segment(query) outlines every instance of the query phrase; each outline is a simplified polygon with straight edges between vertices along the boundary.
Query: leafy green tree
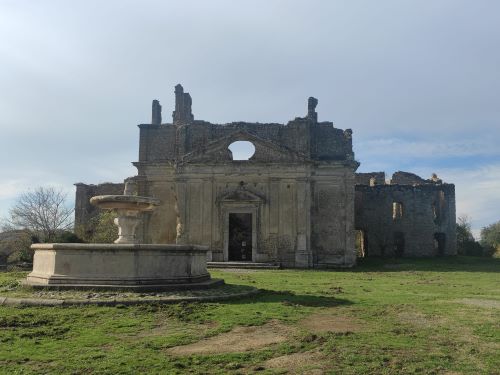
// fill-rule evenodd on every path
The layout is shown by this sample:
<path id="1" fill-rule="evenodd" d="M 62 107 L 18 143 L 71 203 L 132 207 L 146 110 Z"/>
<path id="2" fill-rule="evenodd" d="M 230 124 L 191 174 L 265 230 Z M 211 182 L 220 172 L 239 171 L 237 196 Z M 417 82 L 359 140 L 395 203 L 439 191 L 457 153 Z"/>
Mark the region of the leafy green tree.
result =
<path id="1" fill-rule="evenodd" d="M 33 258 L 33 251 L 30 246 L 39 240 L 28 231 L 22 230 L 17 230 L 15 231 L 9 231 L 1 233 L 0 246 L 0 263 L 15 262 L 31 262 Z"/>
<path id="2" fill-rule="evenodd" d="M 118 237 L 118 229 L 114 222 L 115 214 L 110 211 L 101 211 L 98 215 L 94 216 L 84 227 L 76 228 L 77 235 L 86 242 L 91 243 L 113 243 Z"/>
<path id="3" fill-rule="evenodd" d="M 476 241 L 472 233 L 470 219 L 467 215 L 458 217 L 456 226 L 457 240 L 457 253 L 461 255 L 476 256 L 483 256 L 483 248 L 480 243 Z"/>
<path id="4" fill-rule="evenodd" d="M 458 243 L 465 243 L 463 242 L 474 240 L 473 234 L 472 233 L 470 219 L 468 216 L 465 215 L 463 216 L 458 217 L 456 226 L 457 242 Z"/>
<path id="5" fill-rule="evenodd" d="M 493 255 L 496 253 L 500 253 L 500 221 L 489 225 L 481 229 L 481 238 L 480 242 L 481 244 L 489 255 Z"/>

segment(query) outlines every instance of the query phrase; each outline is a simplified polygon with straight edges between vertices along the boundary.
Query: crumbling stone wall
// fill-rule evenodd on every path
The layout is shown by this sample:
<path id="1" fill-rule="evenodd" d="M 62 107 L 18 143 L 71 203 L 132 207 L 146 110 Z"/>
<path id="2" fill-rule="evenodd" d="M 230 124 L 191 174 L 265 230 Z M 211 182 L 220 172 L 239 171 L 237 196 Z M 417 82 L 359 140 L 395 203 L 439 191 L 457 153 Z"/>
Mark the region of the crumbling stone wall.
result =
<path id="1" fill-rule="evenodd" d="M 433 183 L 410 173 L 398 172 L 391 178 L 391 184 L 383 184 L 372 186 L 365 184 L 356 185 L 355 214 L 355 225 L 357 230 L 362 230 L 363 237 L 365 256 L 427 256 L 456 255 L 455 208 L 455 190 L 453 184 Z"/>
<path id="2" fill-rule="evenodd" d="M 318 265 L 333 263 L 340 264 L 354 264 L 356 260 L 354 252 L 344 250 L 347 248 L 354 248 L 354 224 L 352 219 L 354 218 L 354 174 L 346 174 L 342 175 L 342 170 L 336 171 L 329 171 L 322 176 L 316 176 L 312 185 L 312 199 L 311 220 L 313 224 L 311 229 L 312 233 L 312 245 L 314 249 L 314 263 Z"/>
<path id="3" fill-rule="evenodd" d="M 398 184 L 401 185 L 419 185 L 427 183 L 428 182 L 424 179 L 415 174 L 407 172 L 400 171 L 396 171 L 392 176 L 390 183 L 394 185 Z"/>
<path id="4" fill-rule="evenodd" d="M 312 267 L 351 266 L 355 264 L 355 230 L 363 230 L 366 255 L 433 256 L 455 254 L 455 198 L 453 185 L 444 184 L 435 175 L 428 181 L 406 171 L 393 174 L 390 184 L 386 184 L 384 172 L 354 174 L 359 165 L 352 150 L 352 131 L 339 129 L 330 122 L 317 122 L 317 98 L 308 98 L 307 116 L 294 118 L 286 124 L 235 122 L 227 124 L 215 124 L 193 118 L 191 96 L 178 84 L 175 88 L 176 103 L 171 123 L 162 123 L 161 105 L 157 99 L 152 102 L 151 124 L 140 124 L 139 159 L 135 164 L 139 173 L 134 178 L 138 185 L 138 194 L 160 198 L 161 204 L 154 212 L 145 214 L 137 235 L 145 243 L 190 243 L 210 246 L 210 259 L 217 261 L 228 260 L 228 214 L 233 213 L 252 213 L 252 260 L 259 262 L 273 261 L 289 267 Z M 104 194 L 122 194 L 124 184 L 106 184 L 94 185 L 76 184 L 75 225 L 85 225 L 97 211 L 88 203 L 91 196 Z M 234 160 L 228 146 L 235 141 L 250 141 L 255 147 L 255 154 L 247 161 Z"/>
<path id="5" fill-rule="evenodd" d="M 355 184 L 358 185 L 367 185 L 367 186 L 379 184 L 385 184 L 385 172 L 370 172 L 366 173 L 356 173 L 355 176 Z"/>
<path id="6" fill-rule="evenodd" d="M 257 138 L 273 143 L 312 160 L 325 161 L 331 161 L 354 160 L 354 155 L 352 148 L 352 133 L 350 129 L 344 130 L 335 128 L 332 122 L 317 122 L 317 114 L 315 110 L 317 103 L 317 99 L 309 97 L 308 106 L 308 115 L 302 118 L 298 117 L 286 124 L 235 122 L 227 124 L 215 124 L 205 121 L 194 119 L 191 108 L 192 100 L 189 94 L 185 93 L 181 85 L 175 87 L 176 105 L 172 123 L 157 124 L 161 117 L 161 106 L 157 100 L 153 100 L 153 124 L 140 124 L 140 140 L 139 163 L 151 162 L 177 161 L 191 153 L 202 152 L 212 143 L 230 136 L 236 133 L 247 133 Z"/>
<path id="7" fill-rule="evenodd" d="M 309 97 L 307 116 L 294 118 L 286 124 L 235 122 L 227 124 L 216 124 L 194 119 L 191 96 L 179 84 L 175 88 L 176 103 L 172 123 L 139 124 L 140 132 L 139 162 L 134 163 L 138 169 L 137 180 L 140 194 L 156 196 L 163 204 L 145 220 L 142 230 L 144 242 L 185 242 L 207 245 L 211 248 L 211 259 L 218 261 L 227 260 L 227 215 L 232 212 L 251 212 L 255 221 L 253 237 L 255 246 L 252 257 L 253 261 L 275 261 L 289 267 L 308 267 L 349 266 L 354 264 L 354 172 L 358 166 L 352 150 L 352 131 L 335 128 L 332 122 L 317 122 L 317 99 Z M 233 161 L 228 146 L 235 141 L 250 141 L 255 147 L 255 154 L 247 161 Z M 161 118 L 159 102 L 154 102 L 152 119 Z M 331 215 L 331 209 L 336 211 L 337 215 Z"/>
<path id="8" fill-rule="evenodd" d="M 191 124 L 177 127 L 172 124 L 155 125 L 145 124 L 140 124 L 140 147 L 139 162 L 152 162 L 170 160 L 177 160 L 189 153 L 202 150 L 210 143 L 231 135 L 238 131 L 244 131 L 257 137 L 283 146 L 291 150 L 315 160 L 323 160 L 327 161 L 344 160 L 348 157 L 354 158 L 352 150 L 352 141 L 343 130 L 334 128 L 332 123 L 324 123 L 312 124 L 308 121 L 299 120 L 290 121 L 287 125 L 271 123 L 267 124 L 242 122 L 218 125 L 195 121 Z"/>

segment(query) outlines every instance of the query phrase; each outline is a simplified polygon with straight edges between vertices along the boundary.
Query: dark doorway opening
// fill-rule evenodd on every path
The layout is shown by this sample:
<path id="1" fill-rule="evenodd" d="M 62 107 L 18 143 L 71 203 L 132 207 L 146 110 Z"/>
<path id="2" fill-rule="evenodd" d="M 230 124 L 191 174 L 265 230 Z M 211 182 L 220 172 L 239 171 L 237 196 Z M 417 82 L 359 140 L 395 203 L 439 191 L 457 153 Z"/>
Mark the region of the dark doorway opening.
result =
<path id="1" fill-rule="evenodd" d="M 400 232 L 395 232 L 394 235 L 394 252 L 395 256 L 400 257 L 404 254 L 405 244 L 405 240 L 404 233 Z"/>
<path id="2" fill-rule="evenodd" d="M 443 256 L 445 251 L 446 240 L 446 236 L 445 233 L 435 233 L 434 236 L 434 244 L 435 250 L 438 256 Z"/>
<path id="3" fill-rule="evenodd" d="M 229 213 L 229 232 L 228 255 L 228 261 L 252 261 L 252 213 Z"/>

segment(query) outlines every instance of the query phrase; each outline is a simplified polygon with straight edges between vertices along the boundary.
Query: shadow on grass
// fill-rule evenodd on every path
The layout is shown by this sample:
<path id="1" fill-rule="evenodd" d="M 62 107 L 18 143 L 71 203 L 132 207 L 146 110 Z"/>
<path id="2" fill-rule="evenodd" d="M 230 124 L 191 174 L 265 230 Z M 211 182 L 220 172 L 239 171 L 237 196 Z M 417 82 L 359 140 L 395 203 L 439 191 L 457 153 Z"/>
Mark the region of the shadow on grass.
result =
<path id="1" fill-rule="evenodd" d="M 315 295 L 299 294 L 289 291 L 276 291 L 263 289 L 261 293 L 252 297 L 246 297 L 239 299 L 224 301 L 220 303 L 229 304 L 243 304 L 257 302 L 281 303 L 285 305 L 292 306 L 321 307 L 329 307 L 350 305 L 354 303 L 350 300 L 326 296 L 319 296 Z"/>
<path id="2" fill-rule="evenodd" d="M 353 272 L 387 272 L 422 271 L 449 272 L 473 272 L 500 273 L 500 258 L 475 257 L 465 256 L 448 256 L 446 257 L 424 258 L 391 258 L 373 257 L 358 259 L 358 265 L 349 271 Z"/>

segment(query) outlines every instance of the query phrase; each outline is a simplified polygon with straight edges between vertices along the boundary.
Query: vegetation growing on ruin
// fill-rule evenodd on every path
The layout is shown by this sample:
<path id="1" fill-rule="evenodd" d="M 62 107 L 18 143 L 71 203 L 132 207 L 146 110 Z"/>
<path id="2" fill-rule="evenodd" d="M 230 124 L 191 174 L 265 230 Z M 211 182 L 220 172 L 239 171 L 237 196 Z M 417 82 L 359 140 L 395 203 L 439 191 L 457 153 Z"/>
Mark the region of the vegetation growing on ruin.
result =
<path id="1" fill-rule="evenodd" d="M 395 374 L 408 373 L 431 374 L 493 374 L 500 368 L 498 354 L 500 347 L 500 291 L 498 287 L 499 259 L 459 257 L 422 260 L 401 259 L 397 260 L 367 259 L 357 269 L 330 271 L 304 270 L 212 270 L 213 277 L 222 277 L 230 284 L 255 286 L 267 290 L 259 296 L 230 302 L 106 307 L 24 307 L 0 306 L 0 373 L 106 373 L 110 374 L 165 373 L 173 374 L 242 373 L 284 373 L 288 370 L 302 371 L 315 369 L 329 373 L 356 374 Z M 2 272 L 0 276 L 0 295 L 26 273 Z M 247 344 L 245 352 L 233 352 Z"/>
<path id="2" fill-rule="evenodd" d="M 118 238 L 118 227 L 114 223 L 114 219 L 117 215 L 111 211 L 100 211 L 97 215 L 93 216 L 89 221 L 86 226 L 81 226 L 76 228 L 75 232 L 84 242 L 91 243 L 112 243 Z"/>

